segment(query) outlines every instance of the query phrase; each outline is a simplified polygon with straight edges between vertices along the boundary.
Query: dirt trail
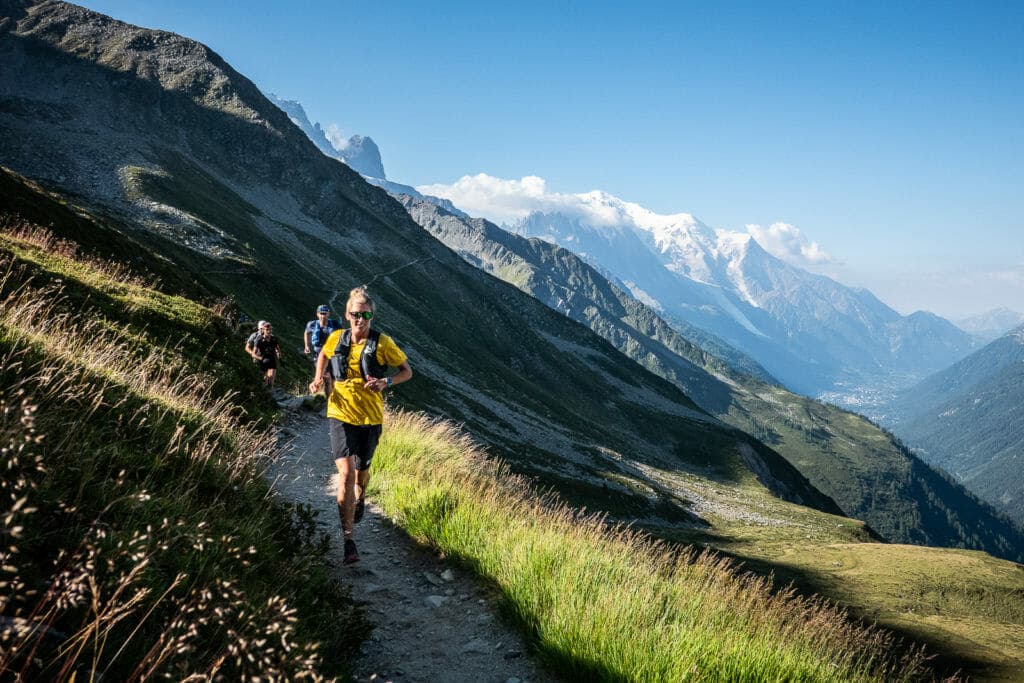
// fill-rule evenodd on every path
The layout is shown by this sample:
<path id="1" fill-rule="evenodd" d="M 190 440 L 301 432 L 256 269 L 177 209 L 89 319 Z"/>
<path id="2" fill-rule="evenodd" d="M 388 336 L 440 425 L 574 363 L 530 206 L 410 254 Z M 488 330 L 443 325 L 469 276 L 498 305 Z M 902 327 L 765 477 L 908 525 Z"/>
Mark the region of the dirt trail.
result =
<path id="1" fill-rule="evenodd" d="M 363 605 L 375 628 L 353 669 L 356 681 L 435 682 L 450 683 L 469 681 L 509 683 L 556 681 L 529 657 L 522 638 L 501 620 L 493 608 L 493 597 L 472 578 L 416 544 L 387 518 L 370 500 L 363 520 L 356 526 L 355 536 L 362 562 L 343 568 L 340 549 L 341 532 L 335 502 L 335 469 L 330 454 L 325 417 L 300 409 L 289 413 L 280 436 L 288 448 L 268 474 L 279 494 L 293 501 L 307 503 L 320 512 L 317 523 L 336 541 L 332 552 L 339 580 L 352 586 L 353 597 Z"/>

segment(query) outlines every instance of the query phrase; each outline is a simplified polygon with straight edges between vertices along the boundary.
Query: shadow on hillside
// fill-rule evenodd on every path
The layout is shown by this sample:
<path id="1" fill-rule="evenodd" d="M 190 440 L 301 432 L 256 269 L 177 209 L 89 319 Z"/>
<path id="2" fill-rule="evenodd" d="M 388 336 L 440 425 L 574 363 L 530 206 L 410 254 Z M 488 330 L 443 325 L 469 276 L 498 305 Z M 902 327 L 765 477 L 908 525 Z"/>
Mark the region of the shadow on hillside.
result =
<path id="1" fill-rule="evenodd" d="M 774 563 L 765 559 L 715 549 L 718 553 L 735 561 L 740 571 L 748 571 L 756 575 L 771 578 L 776 591 L 791 588 L 801 597 L 822 597 L 846 609 L 853 621 L 865 626 L 876 626 L 895 635 L 900 641 L 897 647 L 898 651 L 905 652 L 918 645 L 925 646 L 929 664 L 936 680 L 966 674 L 972 677 L 988 673 L 994 663 L 974 656 L 965 646 L 951 652 L 951 644 L 921 631 L 887 624 L 882 625 L 868 615 L 862 607 L 845 605 L 831 595 L 833 588 L 816 573 L 795 568 L 791 566 Z"/>

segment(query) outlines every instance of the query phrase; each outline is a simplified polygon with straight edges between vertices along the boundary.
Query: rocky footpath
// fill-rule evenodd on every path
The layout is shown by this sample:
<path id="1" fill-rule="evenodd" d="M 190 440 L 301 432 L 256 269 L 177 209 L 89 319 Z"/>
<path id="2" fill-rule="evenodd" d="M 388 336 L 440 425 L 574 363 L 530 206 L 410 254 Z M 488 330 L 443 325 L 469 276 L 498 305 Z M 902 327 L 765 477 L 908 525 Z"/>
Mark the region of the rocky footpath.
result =
<path id="1" fill-rule="evenodd" d="M 352 586 L 353 597 L 362 605 L 375 628 L 353 669 L 357 681 L 436 682 L 492 681 L 502 683 L 557 681 L 532 660 L 521 637 L 495 612 L 496 595 L 462 570 L 412 540 L 370 500 L 364 519 L 357 525 L 355 535 L 362 561 L 346 568 L 341 563 L 341 532 L 335 504 L 336 476 L 330 453 L 325 417 L 299 408 L 290 412 L 280 435 L 285 451 L 268 472 L 276 493 L 292 501 L 310 504 L 318 513 L 318 524 L 336 541 L 332 553 L 339 580 Z"/>

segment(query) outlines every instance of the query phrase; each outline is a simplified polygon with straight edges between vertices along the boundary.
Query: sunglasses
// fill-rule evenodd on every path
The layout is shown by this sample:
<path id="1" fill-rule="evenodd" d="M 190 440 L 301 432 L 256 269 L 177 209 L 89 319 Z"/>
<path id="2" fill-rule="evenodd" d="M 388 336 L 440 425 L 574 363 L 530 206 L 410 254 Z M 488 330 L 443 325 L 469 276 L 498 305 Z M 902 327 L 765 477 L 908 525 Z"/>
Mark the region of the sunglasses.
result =
<path id="1" fill-rule="evenodd" d="M 349 312 L 348 315 L 354 319 L 362 318 L 363 320 L 370 321 L 373 317 L 373 311 L 357 311 L 355 312 Z"/>

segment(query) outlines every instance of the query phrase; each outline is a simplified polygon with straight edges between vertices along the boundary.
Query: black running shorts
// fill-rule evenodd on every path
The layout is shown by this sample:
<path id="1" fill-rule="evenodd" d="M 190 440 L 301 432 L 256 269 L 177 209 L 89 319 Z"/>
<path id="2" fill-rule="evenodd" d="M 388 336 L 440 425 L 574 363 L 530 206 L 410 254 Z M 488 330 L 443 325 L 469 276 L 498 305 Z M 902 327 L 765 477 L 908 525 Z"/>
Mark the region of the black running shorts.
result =
<path id="1" fill-rule="evenodd" d="M 364 470 L 369 469 L 382 432 L 382 425 L 352 425 L 332 418 L 328 419 L 329 425 L 332 454 L 335 460 L 347 457 L 354 457 L 355 470 Z"/>

